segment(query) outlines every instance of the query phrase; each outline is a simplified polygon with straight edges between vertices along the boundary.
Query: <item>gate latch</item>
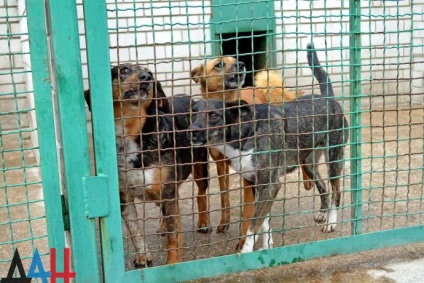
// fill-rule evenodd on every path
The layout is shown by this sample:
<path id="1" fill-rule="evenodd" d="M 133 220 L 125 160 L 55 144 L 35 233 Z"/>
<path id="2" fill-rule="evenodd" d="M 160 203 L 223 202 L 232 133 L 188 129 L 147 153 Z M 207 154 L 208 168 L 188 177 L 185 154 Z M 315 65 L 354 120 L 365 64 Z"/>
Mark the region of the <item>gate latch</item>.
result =
<path id="1" fill-rule="evenodd" d="M 109 206 L 108 177 L 104 175 L 105 176 L 97 176 L 83 177 L 82 183 L 83 183 L 84 198 L 85 208 L 85 213 L 88 218 L 106 217 L 109 213 Z"/>

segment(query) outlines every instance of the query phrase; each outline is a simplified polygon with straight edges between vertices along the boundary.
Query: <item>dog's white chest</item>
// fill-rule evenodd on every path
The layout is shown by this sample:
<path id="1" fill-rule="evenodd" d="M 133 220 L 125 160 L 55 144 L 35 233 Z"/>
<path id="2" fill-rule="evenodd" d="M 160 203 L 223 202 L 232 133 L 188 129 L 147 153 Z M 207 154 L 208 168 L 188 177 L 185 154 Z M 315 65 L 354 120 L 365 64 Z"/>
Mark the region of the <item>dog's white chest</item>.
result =
<path id="1" fill-rule="evenodd" d="M 230 160 L 232 168 L 238 172 L 241 173 L 244 178 L 249 179 L 255 175 L 255 168 L 252 160 L 253 148 L 247 151 L 239 150 L 227 145 L 220 145 L 215 148 L 221 152 L 224 156 Z"/>
<path id="2" fill-rule="evenodd" d="M 133 167 L 133 165 L 132 161 L 136 160 L 140 150 L 138 144 L 131 139 L 127 139 L 120 137 L 116 137 L 116 141 L 117 157 L 118 168 L 128 168 Z"/>
<path id="3" fill-rule="evenodd" d="M 141 196 L 145 190 L 150 188 L 150 186 L 154 181 L 154 168 L 134 168 L 134 161 L 137 160 L 137 157 L 141 150 L 139 146 L 133 139 L 120 137 L 120 135 L 124 134 L 121 127 L 116 127 L 116 131 L 117 135 L 116 139 L 117 157 L 118 169 L 119 183 L 120 189 L 128 190 L 135 196 Z"/>
<path id="4" fill-rule="evenodd" d="M 144 169 L 137 168 L 128 170 L 123 169 L 119 169 L 119 181 L 120 189 L 128 190 L 133 196 L 138 197 L 142 196 L 146 190 L 151 188 L 154 180 L 154 169 Z M 148 200 L 150 199 L 145 199 Z"/>

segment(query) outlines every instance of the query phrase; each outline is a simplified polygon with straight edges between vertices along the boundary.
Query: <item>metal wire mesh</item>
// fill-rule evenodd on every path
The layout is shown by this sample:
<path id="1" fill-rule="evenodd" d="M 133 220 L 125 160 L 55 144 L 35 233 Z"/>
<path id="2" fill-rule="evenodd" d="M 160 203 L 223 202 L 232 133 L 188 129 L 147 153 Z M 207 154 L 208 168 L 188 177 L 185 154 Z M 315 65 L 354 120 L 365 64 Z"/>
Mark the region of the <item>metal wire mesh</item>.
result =
<path id="1" fill-rule="evenodd" d="M 246 69 L 245 88 L 253 87 L 258 81 L 254 78 L 261 70 L 274 71 L 284 80 L 284 87 L 300 96 L 310 93 L 319 94 L 318 87 L 307 63 L 306 48 L 313 41 L 324 69 L 330 76 L 336 96 L 349 123 L 350 139 L 343 141 L 346 145 L 341 181 L 342 194 L 336 230 L 330 234 L 321 232 L 322 224 L 314 222 L 314 217 L 320 209 L 320 197 L 317 189 L 303 190 L 307 182 L 298 170 L 280 177 L 281 187 L 270 214 L 275 246 L 314 242 L 355 234 L 390 230 L 396 228 L 422 225 L 423 183 L 423 72 L 424 68 L 423 3 L 411 1 L 362 1 L 356 29 L 351 27 L 352 15 L 349 5 L 356 1 L 333 2 L 322 1 L 158 1 L 107 1 L 110 53 L 112 66 L 128 63 L 149 69 L 154 80 L 161 83 L 165 95 L 170 98 L 185 93 L 196 101 L 202 97 L 223 95 L 222 89 L 212 90 L 213 83 L 199 84 L 202 76 L 217 79 L 216 84 L 225 84 L 227 79 L 204 70 L 198 73 L 192 71 L 224 54 L 244 62 Z M 10 233 L 1 233 L 2 239 L 0 269 L 8 267 L 14 247 L 26 242 L 29 257 L 40 241 L 45 240 L 44 215 L 41 196 L 33 196 L 39 192 L 40 178 L 29 174 L 39 168 L 32 155 L 38 149 L 30 143 L 29 136 L 36 132 L 36 127 L 25 122 L 35 108 L 24 104 L 32 94 L 31 88 L 23 88 L 30 70 L 21 63 L 28 53 L 14 47 L 25 44 L 26 34 L 15 28 L 26 17 L 18 12 L 16 2 L 6 2 L 0 13 L 1 29 L 0 40 L 5 42 L 6 49 L 0 51 L 1 61 L 0 87 L 6 86 L 1 95 L 0 116 L 2 175 L 2 192 L 0 210 L 0 227 Z M 143 195 L 122 203 L 123 210 L 130 204 L 136 204 L 136 219 L 131 219 L 130 225 L 140 220 L 142 229 L 130 236 L 124 223 L 127 269 L 133 269 L 133 259 L 141 255 L 131 240 L 139 241 L 144 236 L 143 250 L 148 245 L 155 267 L 169 261 L 166 235 L 177 230 L 159 230 L 160 219 L 181 216 L 182 260 L 187 261 L 232 254 L 242 235 L 242 214 L 245 183 L 239 174 L 232 169 L 226 177 L 229 181 L 228 191 L 221 190 L 215 161 L 208 158 L 209 187 L 206 202 L 210 216 L 210 223 L 202 223 L 213 229 L 211 233 L 198 233 L 199 208 L 197 187 L 193 175 L 185 180 L 159 173 L 158 185 L 181 182 L 178 192 L 179 213 L 163 216 L 160 207 L 165 205 L 161 195 L 153 202 L 147 201 Z M 186 140 L 180 140 L 176 115 L 163 108 L 150 114 L 148 134 L 155 139 L 149 148 L 128 148 L 124 141 L 118 151 L 118 160 L 125 159 L 118 169 L 125 180 L 130 172 L 138 172 L 141 192 L 151 185 L 146 181 L 154 170 L 177 170 L 182 147 L 191 149 L 190 157 L 198 157 L 188 142 L 193 133 L 187 131 Z M 140 92 L 127 77 L 125 69 L 121 66 L 113 82 L 116 126 L 122 130 L 130 119 L 143 120 L 139 113 L 126 115 L 122 107 L 128 87 Z M 80 2 L 77 7 L 81 42 L 84 83 L 88 89 L 88 77 L 84 19 L 93 11 L 85 11 Z M 131 168 L 125 160 L 132 155 L 139 155 L 140 163 L 147 155 L 156 160 L 152 166 Z M 147 125 L 139 126 L 130 134 L 124 131 L 116 139 L 143 139 Z M 330 189 L 324 158 L 317 160 L 323 180 Z M 161 137 L 170 133 L 171 148 L 166 148 Z M 359 50 L 352 43 L 352 35 L 360 35 Z M 264 89 L 268 98 L 272 90 L 267 79 Z M 359 80 L 355 81 L 349 73 L 353 70 L 359 71 Z M 160 128 L 162 121 L 171 121 L 167 128 Z M 199 164 L 190 160 L 186 163 L 194 168 Z M 17 181 L 10 179 L 13 174 L 23 178 Z M 164 157 L 163 149 L 175 158 Z M 350 88 L 359 85 L 359 94 Z M 127 180 L 119 185 L 127 190 Z M 357 61 L 351 59 L 352 54 L 359 57 Z M 226 61 L 220 57 L 221 68 Z M 221 229 L 226 233 L 215 233 Z"/>
<path id="2" fill-rule="evenodd" d="M 262 14 L 250 2 L 188 1 L 156 2 L 151 0 L 108 3 L 111 60 L 113 65 L 125 63 L 139 64 L 148 67 L 162 85 L 167 96 L 185 93 L 196 99 L 200 97 L 200 87 L 190 77 L 190 71 L 220 55 L 232 56 L 239 60 L 248 62 L 246 82 L 253 86 L 255 74 L 262 69 L 275 70 L 284 77 L 284 86 L 292 90 L 320 94 L 312 85 L 311 74 L 306 63 L 306 43 L 313 41 L 321 51 L 319 55 L 333 83 L 337 98 L 342 104 L 347 118 L 353 113 L 350 109 L 349 47 L 349 3 L 285 1 L 256 1 L 269 12 Z M 422 92 L 413 92 L 414 81 L 422 80 L 422 73 L 414 72 L 422 64 L 418 50 L 423 50 L 419 34 L 423 31 L 414 22 L 424 17 L 418 8 L 423 5 L 410 2 L 384 2 L 368 1 L 361 4 L 362 61 L 356 63 L 361 65 L 361 111 L 355 114 L 362 119 L 361 157 L 362 171 L 352 173 L 362 175 L 362 217 L 363 233 L 421 224 L 422 218 L 422 134 Z M 275 246 L 288 245 L 350 235 L 352 218 L 351 210 L 355 208 L 351 202 L 350 142 L 347 143 L 344 169 L 342 173 L 342 197 L 337 230 L 330 234 L 322 233 L 318 224 L 314 223 L 313 216 L 319 209 L 319 198 L 317 190 L 305 191 L 298 171 L 281 178 L 282 188 L 272 209 L 272 225 L 275 237 Z M 212 234 L 196 233 L 197 212 L 195 183 L 190 179 L 181 186 L 179 199 L 184 230 L 184 261 L 234 253 L 234 249 L 240 236 L 241 203 L 243 182 L 233 170 L 230 174 L 231 225 L 225 234 L 215 234 L 219 224 L 222 210 L 218 180 L 214 162 L 210 159 L 209 171 L 210 177 L 209 199 Z M 154 204 L 142 202 L 140 209 L 146 212 L 145 234 L 156 265 L 166 262 L 165 241 L 157 235 L 159 213 Z M 133 256 L 130 251 L 128 257 L 130 262 Z M 326 176 L 324 167 L 321 175 Z M 129 250 L 131 245 L 127 238 Z"/>
<path id="3" fill-rule="evenodd" d="M 415 13 L 416 3 L 412 2 L 407 6 L 391 3 L 383 5 L 369 5 L 364 11 L 368 20 L 368 26 L 363 25 L 366 33 L 363 37 L 364 46 L 363 50 L 364 68 L 363 83 L 364 93 L 370 93 L 364 102 L 368 100 L 368 104 L 363 111 L 363 119 L 365 126 L 362 132 L 366 148 L 363 159 L 363 173 L 366 181 L 363 186 L 364 204 L 364 225 L 365 231 L 372 231 L 422 224 L 422 214 L 420 209 L 422 201 L 422 166 L 419 161 L 414 164 L 413 160 L 421 159 L 423 154 L 422 131 L 422 105 L 416 103 L 422 103 L 422 91 L 413 87 L 422 80 L 423 73 L 417 71 L 423 63 L 420 55 L 422 51 L 422 43 L 420 39 L 421 28 L 415 24 L 416 19 L 422 19 L 422 13 Z M 371 26 L 374 21 L 379 21 L 374 30 Z"/>
<path id="4" fill-rule="evenodd" d="M 14 250 L 18 248 L 24 266 L 27 270 L 31 262 L 34 252 L 38 250 L 43 259 L 47 253 L 47 243 L 46 220 L 44 208 L 37 143 L 37 127 L 35 123 L 35 113 L 32 98 L 33 94 L 29 58 L 28 36 L 26 30 L 26 14 L 16 1 L 1 1 L 0 6 L 0 164 L 0 278 L 6 275 L 13 257 Z"/>

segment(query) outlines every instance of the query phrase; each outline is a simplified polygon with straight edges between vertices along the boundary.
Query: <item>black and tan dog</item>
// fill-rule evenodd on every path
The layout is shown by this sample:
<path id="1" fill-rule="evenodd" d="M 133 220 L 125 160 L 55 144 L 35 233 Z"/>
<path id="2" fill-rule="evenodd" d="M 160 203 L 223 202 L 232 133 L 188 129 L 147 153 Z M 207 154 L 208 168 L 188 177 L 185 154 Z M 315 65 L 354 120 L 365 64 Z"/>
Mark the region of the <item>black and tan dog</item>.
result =
<path id="1" fill-rule="evenodd" d="M 327 74 L 320 65 L 315 51 L 311 52 L 314 46 L 308 45 L 308 61 L 320 85 L 321 95 L 306 95 L 280 106 L 265 104 L 252 106 L 242 101 L 229 102 L 225 103 L 220 100 L 197 100 L 192 107 L 193 115 L 192 129 L 193 133 L 193 144 L 212 147 L 230 159 L 232 167 L 243 175 L 255 193 L 254 213 L 251 218 L 245 238 L 241 239 L 239 245 L 242 252 L 252 251 L 259 233 L 263 233 L 263 248 L 271 248 L 273 243 L 269 223 L 269 215 L 272 204 L 281 186 L 279 177 L 294 170 L 301 165 L 310 179 L 314 181 L 320 193 L 321 201 L 321 213 L 314 218 L 318 222 L 326 222 L 322 229 L 325 233 L 335 230 L 337 219 L 337 208 L 340 202 L 340 176 L 343 164 L 344 148 L 348 138 L 347 123 L 340 105 L 334 98 L 332 86 Z M 322 154 L 326 155 L 329 178 L 332 188 L 332 195 L 331 204 L 323 181 L 317 168 L 317 161 Z"/>
<path id="2" fill-rule="evenodd" d="M 192 173 L 198 187 L 198 201 L 199 215 L 198 226 L 200 231 L 209 226 L 209 216 L 206 198 L 206 191 L 208 186 L 207 153 L 206 148 L 196 148 L 192 153 L 188 133 L 191 99 L 187 96 L 179 96 L 167 99 L 159 82 L 155 80 L 151 71 L 141 66 L 126 64 L 111 68 L 114 113 L 120 195 L 122 216 L 127 227 L 136 252 L 134 263 L 136 267 L 151 266 L 152 256 L 147 247 L 144 237 L 144 218 L 139 216 L 143 213 L 136 210 L 135 200 L 148 201 L 155 201 L 161 208 L 167 241 L 167 248 L 168 252 L 167 263 L 170 264 L 182 261 L 182 226 L 178 202 L 178 187 Z M 89 91 L 85 91 L 85 97 L 90 106 Z"/>

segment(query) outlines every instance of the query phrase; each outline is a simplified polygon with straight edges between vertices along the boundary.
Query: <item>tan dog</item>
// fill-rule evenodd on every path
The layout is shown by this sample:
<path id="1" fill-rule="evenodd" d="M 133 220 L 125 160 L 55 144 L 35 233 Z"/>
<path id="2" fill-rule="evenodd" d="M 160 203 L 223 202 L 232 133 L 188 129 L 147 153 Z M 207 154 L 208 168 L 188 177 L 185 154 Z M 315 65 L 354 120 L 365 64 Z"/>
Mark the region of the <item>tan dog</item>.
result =
<path id="1" fill-rule="evenodd" d="M 206 99 L 217 99 L 226 101 L 243 100 L 250 104 L 273 103 L 282 103 L 285 101 L 291 101 L 303 93 L 290 91 L 284 87 L 282 77 L 273 71 L 262 71 L 256 74 L 255 79 L 255 88 L 250 87 L 242 88 L 246 75 L 246 71 L 245 64 L 232 57 L 219 57 L 210 61 L 205 64 L 191 70 L 191 77 L 195 82 L 200 84 L 202 96 Z M 228 175 L 231 161 L 215 149 L 209 149 L 210 154 L 216 163 L 221 194 L 221 201 L 222 211 L 220 224 L 217 229 L 217 233 L 222 233 L 228 230 L 230 221 L 229 180 Z M 251 187 L 248 181 L 243 180 L 244 186 L 244 199 L 243 214 L 242 235 L 246 235 L 249 223 L 249 219 L 253 216 L 255 198 Z M 314 185 L 309 179 L 304 171 L 302 170 L 304 180 L 305 180 L 304 186 L 308 190 Z"/>
<path id="2" fill-rule="evenodd" d="M 273 71 L 262 71 L 256 74 L 255 79 L 255 88 L 250 87 L 246 88 L 242 88 L 246 74 L 246 69 L 244 63 L 239 61 L 232 57 L 219 57 L 210 61 L 205 65 L 199 66 L 191 71 L 191 78 L 197 83 L 201 84 L 201 92 L 204 98 L 209 99 L 218 99 L 228 101 L 233 101 L 239 99 L 244 100 L 251 104 L 270 103 L 280 103 L 286 101 L 290 101 L 297 97 L 297 93 L 284 89 L 282 77 Z"/>

